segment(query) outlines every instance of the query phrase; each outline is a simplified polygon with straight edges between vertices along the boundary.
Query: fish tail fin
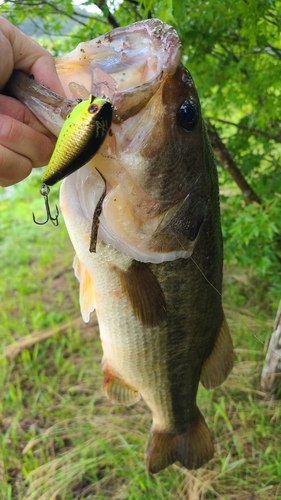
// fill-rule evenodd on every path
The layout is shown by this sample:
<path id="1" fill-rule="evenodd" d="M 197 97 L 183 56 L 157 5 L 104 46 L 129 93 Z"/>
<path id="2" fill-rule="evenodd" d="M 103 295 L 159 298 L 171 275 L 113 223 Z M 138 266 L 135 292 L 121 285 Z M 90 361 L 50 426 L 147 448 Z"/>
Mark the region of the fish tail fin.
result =
<path id="1" fill-rule="evenodd" d="M 156 473 L 177 461 L 179 461 L 186 469 L 197 469 L 212 458 L 214 451 L 213 443 L 210 432 L 203 416 L 198 409 L 197 417 L 184 433 L 180 434 L 174 434 L 162 431 L 152 430 L 150 439 L 147 450 L 147 467 L 150 473 Z"/>

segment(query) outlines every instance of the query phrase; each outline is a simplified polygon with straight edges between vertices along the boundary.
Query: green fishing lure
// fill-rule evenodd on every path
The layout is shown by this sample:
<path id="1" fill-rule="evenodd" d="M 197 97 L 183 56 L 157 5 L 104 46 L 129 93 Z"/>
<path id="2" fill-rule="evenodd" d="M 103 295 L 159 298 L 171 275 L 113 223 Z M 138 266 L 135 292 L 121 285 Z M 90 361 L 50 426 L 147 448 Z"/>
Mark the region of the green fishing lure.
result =
<path id="1" fill-rule="evenodd" d="M 91 94 L 88 100 L 84 100 L 78 103 L 67 117 L 61 130 L 54 150 L 52 156 L 42 179 L 42 184 L 40 190 L 41 195 L 44 196 L 47 218 L 44 222 L 37 222 L 33 213 L 33 221 L 41 226 L 50 220 L 54 225 L 58 225 L 58 209 L 56 206 L 56 215 L 52 217 L 48 201 L 48 196 L 50 191 L 49 187 L 55 184 L 80 168 L 92 159 L 102 145 L 111 126 L 112 118 L 112 104 L 108 99 L 96 98 Z"/>
<path id="2" fill-rule="evenodd" d="M 96 98 L 91 94 L 88 100 L 79 102 L 66 119 L 60 133 L 53 153 L 49 163 L 42 179 L 43 183 L 51 186 L 80 168 L 93 158 L 103 143 L 110 128 L 112 120 L 112 105 L 109 100 L 101 98 Z"/>

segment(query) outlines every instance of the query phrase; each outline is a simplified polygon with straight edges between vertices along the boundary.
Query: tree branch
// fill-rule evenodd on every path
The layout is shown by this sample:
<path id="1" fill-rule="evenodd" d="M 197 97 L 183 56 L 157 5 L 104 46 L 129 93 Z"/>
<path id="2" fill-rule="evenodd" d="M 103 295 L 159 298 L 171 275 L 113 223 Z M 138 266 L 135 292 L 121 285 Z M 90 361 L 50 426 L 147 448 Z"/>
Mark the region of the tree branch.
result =
<path id="1" fill-rule="evenodd" d="M 43 27 L 36 23 L 34 19 L 30 19 L 31 22 L 38 31 L 40 34 L 40 32 L 50 37 L 50 40 L 56 37 L 67 36 L 63 34 L 65 33 L 50 33 L 47 29 L 46 31 Z M 71 38 L 74 39 L 80 40 L 80 36 L 76 35 L 70 33 L 66 35 Z"/>
<path id="2" fill-rule="evenodd" d="M 60 14 L 64 15 L 70 19 L 85 27 L 87 27 L 87 25 L 83 22 L 76 18 L 72 16 L 74 15 L 69 14 L 66 12 L 62 10 L 53 4 L 45 0 L 43 0 L 42 3 L 43 4 L 47 5 Z"/>
<path id="3" fill-rule="evenodd" d="M 268 18 L 267 16 L 263 16 L 264 19 L 269 23 L 280 28 L 280 23 L 278 22 L 273 21 L 273 20 Z M 275 18 L 275 16 L 271 13 L 269 11 L 268 15 L 270 16 L 270 15 Z"/>
<path id="4" fill-rule="evenodd" d="M 113 15 L 110 11 L 108 6 L 105 0 L 96 0 L 94 3 L 102 12 L 108 22 L 112 27 L 114 29 L 120 26 L 119 24 Z"/>
<path id="5" fill-rule="evenodd" d="M 73 8 L 73 15 L 69 14 L 52 3 L 46 0 L 42 0 L 38 2 L 37 1 L 31 2 L 33 1 L 25 1 L 21 2 L 18 0 L 9 0 L 10 3 L 19 5 L 23 7 L 25 6 L 30 7 L 37 7 L 43 5 L 47 5 L 51 9 L 60 15 L 64 15 L 74 22 L 79 24 L 85 27 L 88 25 L 78 18 L 90 20 L 94 20 L 104 24 L 108 26 L 108 21 L 94 16 L 85 14 L 82 12 L 78 12 Z M 45 34 L 50 35 L 48 32 L 43 30 L 43 28 L 40 28 L 42 32 L 47 33 Z"/>
<path id="6" fill-rule="evenodd" d="M 85 18 L 89 20 L 94 20 L 103 24 L 108 25 L 108 22 L 100 17 L 93 16 L 91 15 L 87 15 L 80 12 L 78 12 L 75 10 L 74 9 L 73 15 L 78 16 L 82 18 Z"/>
<path id="7" fill-rule="evenodd" d="M 281 60 L 281 51 L 277 48 L 271 45 L 271 44 L 267 44 L 269 45 L 261 48 L 255 48 L 251 53 L 255 54 L 259 54 L 264 53 L 270 56 L 271 57 L 273 57 L 278 60 Z"/>
<path id="8" fill-rule="evenodd" d="M 281 143 L 281 139 L 280 135 L 281 134 L 277 135 L 270 134 L 260 129 L 256 129 L 245 125 L 239 124 L 229 121 L 217 118 L 214 118 L 214 121 L 217 121 L 224 124 L 231 125 L 246 131 L 255 135 L 261 136 L 279 143 Z"/>
<path id="9" fill-rule="evenodd" d="M 206 124 L 208 135 L 214 152 L 223 168 L 228 171 L 232 178 L 241 190 L 246 199 L 251 203 L 255 202 L 261 205 L 261 200 L 248 183 L 239 169 L 231 154 L 221 139 L 218 133 L 213 125 L 208 121 Z"/>
<path id="10" fill-rule="evenodd" d="M 124 4 L 124 8 L 129 15 L 130 15 L 131 10 L 135 15 L 136 17 L 136 19 L 143 20 L 143 17 L 138 10 L 139 4 L 140 3 L 136 0 L 125 0 Z M 130 4 L 127 8 L 126 3 L 129 4 Z"/>

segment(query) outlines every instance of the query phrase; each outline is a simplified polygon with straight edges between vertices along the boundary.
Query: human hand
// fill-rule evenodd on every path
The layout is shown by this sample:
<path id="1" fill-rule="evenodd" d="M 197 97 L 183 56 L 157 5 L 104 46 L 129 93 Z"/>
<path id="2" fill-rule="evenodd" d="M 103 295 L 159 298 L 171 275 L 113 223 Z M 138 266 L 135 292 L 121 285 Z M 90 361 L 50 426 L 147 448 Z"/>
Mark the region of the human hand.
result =
<path id="1" fill-rule="evenodd" d="M 4 187 L 17 183 L 29 175 L 33 168 L 43 166 L 47 164 L 52 153 L 56 139 L 23 104 L 13 98 L 0 94 L 0 185 Z M 0 92 L 8 81 L 14 69 L 21 70 L 33 75 L 35 80 L 61 95 L 64 93 L 55 69 L 54 61 L 50 53 L 24 34 L 0 15 L 0 50 L 1 56 L 0 79 Z"/>

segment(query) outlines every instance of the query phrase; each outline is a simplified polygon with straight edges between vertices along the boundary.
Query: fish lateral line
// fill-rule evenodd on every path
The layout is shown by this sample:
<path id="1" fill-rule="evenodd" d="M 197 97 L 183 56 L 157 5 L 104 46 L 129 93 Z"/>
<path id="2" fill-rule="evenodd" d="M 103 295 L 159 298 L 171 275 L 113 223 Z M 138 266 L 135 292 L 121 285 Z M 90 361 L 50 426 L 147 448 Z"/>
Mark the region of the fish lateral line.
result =
<path id="1" fill-rule="evenodd" d="M 203 271 L 193 257 L 190 255 L 188 258 L 192 261 L 199 271 L 205 280 L 214 290 L 222 299 L 224 297 L 223 296 L 221 292 L 215 287 L 207 277 Z M 252 333 L 251 334 L 260 344 L 264 346 L 265 342 L 260 339 L 256 334 Z M 270 346 L 267 348 L 279 358 L 281 359 L 281 355 L 276 351 L 270 348 Z M 244 320 L 240 317 L 239 319 L 241 320 L 244 326 L 245 326 L 247 330 L 248 328 Z M 183 250 L 185 250 L 183 246 L 179 240 L 177 239 L 179 243 Z M 236 311 L 235 313 L 238 318 L 239 316 L 237 312 Z"/>
<path id="2" fill-rule="evenodd" d="M 205 280 L 214 290 L 222 299 L 224 297 L 223 296 L 221 292 L 215 287 L 207 277 L 203 271 L 193 257 L 190 254 L 189 258 L 194 264 L 197 268 Z M 265 344 L 256 334 L 252 333 L 251 334 L 260 344 L 264 346 Z M 281 355 L 276 351 L 270 348 L 270 346 L 269 345 L 268 350 L 269 350 L 276 355 L 281 359 Z M 242 322 L 244 326 L 245 326 L 247 330 L 248 328 L 243 318 L 239 318 Z M 179 243 L 183 249 L 185 249 L 184 248 L 180 241 L 178 240 Z M 235 312 L 236 316 L 239 317 L 237 312 Z"/>
<path id="3" fill-rule="evenodd" d="M 214 286 L 206 276 L 200 267 L 191 255 L 190 257 L 189 257 L 196 266 L 198 270 L 199 270 L 203 277 L 210 286 L 218 293 L 221 298 L 223 297 L 221 292 Z M 260 339 L 256 334 L 252 333 L 251 334 L 260 344 L 264 346 L 265 344 L 265 342 Z M 268 350 L 273 353 L 279 358 L 281 359 L 281 355 L 276 351 L 268 346 Z M 244 326 L 248 329 L 248 328 L 243 318 L 239 317 L 238 313 L 236 312 L 235 311 L 236 316 L 241 320 Z"/>

